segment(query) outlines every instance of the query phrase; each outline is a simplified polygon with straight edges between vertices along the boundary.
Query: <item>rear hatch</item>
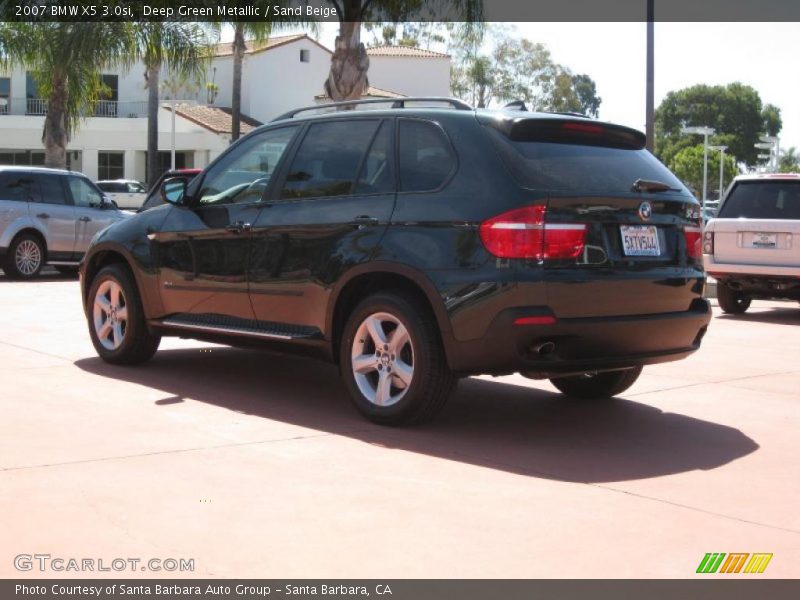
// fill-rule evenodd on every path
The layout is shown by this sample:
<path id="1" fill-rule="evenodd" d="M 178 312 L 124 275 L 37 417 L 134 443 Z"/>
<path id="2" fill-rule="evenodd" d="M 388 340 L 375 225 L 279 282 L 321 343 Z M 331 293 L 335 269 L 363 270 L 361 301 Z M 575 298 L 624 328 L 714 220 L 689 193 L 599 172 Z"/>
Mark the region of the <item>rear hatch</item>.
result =
<path id="1" fill-rule="evenodd" d="M 635 130 L 583 119 L 519 119 L 504 127 L 487 127 L 503 161 L 534 203 L 544 204 L 541 216 L 545 248 L 538 260 L 518 261 L 522 280 L 545 268 L 548 302 L 561 318 L 651 314 L 689 310 L 692 301 L 702 292 L 700 207 L 680 181 L 644 148 L 644 136 Z"/>
<path id="2" fill-rule="evenodd" d="M 800 267 L 800 178 L 788 176 L 774 178 L 737 181 L 731 189 L 710 228 L 713 234 L 713 252 L 715 262 L 725 264 Z"/>

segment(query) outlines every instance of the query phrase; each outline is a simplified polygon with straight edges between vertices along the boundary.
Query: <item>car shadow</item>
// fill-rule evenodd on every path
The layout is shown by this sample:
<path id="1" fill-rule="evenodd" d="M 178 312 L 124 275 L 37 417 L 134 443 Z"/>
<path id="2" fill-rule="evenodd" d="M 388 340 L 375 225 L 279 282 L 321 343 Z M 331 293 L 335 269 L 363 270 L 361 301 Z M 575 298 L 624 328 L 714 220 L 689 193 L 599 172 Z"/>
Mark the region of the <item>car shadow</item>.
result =
<path id="1" fill-rule="evenodd" d="M 57 281 L 78 281 L 78 273 L 61 273 L 53 269 L 46 268 L 38 275 L 32 279 L 22 281 L 20 280 L 9 278 L 4 272 L 0 271 L 0 282 L 13 283 L 31 283 Z"/>
<path id="2" fill-rule="evenodd" d="M 800 325 L 800 304 L 787 304 L 787 307 L 770 307 L 769 310 L 760 310 L 736 315 L 732 314 L 723 314 L 716 316 L 716 318 L 725 320 L 751 322 L 785 325 Z"/>
<path id="3" fill-rule="evenodd" d="M 711 470 L 756 451 L 759 445 L 735 428 L 659 409 L 649 405 L 625 399 L 574 401 L 544 390 L 473 378 L 462 380 L 457 393 L 437 420 L 419 427 L 399 429 L 379 427 L 362 419 L 352 407 L 335 366 L 309 359 L 256 350 L 216 347 L 200 349 L 160 351 L 151 362 L 139 367 L 112 366 L 95 357 L 78 360 L 75 365 L 95 375 L 126 381 L 164 391 L 165 397 L 155 402 L 154 407 L 179 404 L 188 398 L 242 413 L 357 439 L 364 442 L 533 477 L 574 482 L 593 483 L 633 480 L 697 470 Z"/>

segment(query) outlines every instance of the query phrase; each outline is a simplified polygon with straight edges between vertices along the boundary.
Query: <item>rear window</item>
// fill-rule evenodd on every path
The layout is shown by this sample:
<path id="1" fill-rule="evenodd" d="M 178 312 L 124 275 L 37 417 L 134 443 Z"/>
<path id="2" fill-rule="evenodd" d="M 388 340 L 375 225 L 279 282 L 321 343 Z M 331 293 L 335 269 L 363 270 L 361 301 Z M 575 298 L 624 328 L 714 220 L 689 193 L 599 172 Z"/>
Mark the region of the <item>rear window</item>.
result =
<path id="1" fill-rule="evenodd" d="M 718 217 L 723 218 L 783 219 L 800 220 L 800 182 L 788 181 L 755 181 L 751 182 L 739 182 L 732 190 L 719 211 Z"/>
<path id="2" fill-rule="evenodd" d="M 613 193 L 630 192 L 635 181 L 641 179 L 661 182 L 678 191 L 688 194 L 682 183 L 656 158 L 646 150 L 544 141 L 511 140 L 503 133 L 491 127 L 485 127 L 486 131 L 493 141 L 501 158 L 515 179 L 522 187 L 534 189 L 583 193 Z"/>

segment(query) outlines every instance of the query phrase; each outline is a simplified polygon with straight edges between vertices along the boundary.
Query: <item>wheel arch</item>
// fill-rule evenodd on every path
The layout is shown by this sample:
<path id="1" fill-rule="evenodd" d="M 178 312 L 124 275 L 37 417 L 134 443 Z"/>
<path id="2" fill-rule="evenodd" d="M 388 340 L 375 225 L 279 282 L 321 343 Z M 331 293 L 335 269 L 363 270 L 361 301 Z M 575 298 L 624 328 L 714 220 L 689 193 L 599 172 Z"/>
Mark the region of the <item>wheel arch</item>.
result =
<path id="1" fill-rule="evenodd" d="M 145 315 L 149 316 L 151 312 L 146 289 L 142 284 L 141 275 L 135 266 L 135 262 L 125 248 L 115 245 L 109 244 L 107 245 L 98 245 L 88 254 L 84 258 L 81 266 L 84 306 L 88 306 L 88 296 L 92 281 L 101 269 L 112 264 L 123 264 L 129 271 L 133 277 L 140 295 Z"/>
<path id="2" fill-rule="evenodd" d="M 373 262 L 350 270 L 338 283 L 331 296 L 326 317 L 326 330 L 331 341 L 331 356 L 334 362 L 338 364 L 339 345 L 346 318 L 363 298 L 373 292 L 394 289 L 404 290 L 417 296 L 430 311 L 436 320 L 448 360 L 450 363 L 449 336 L 451 329 L 450 321 L 440 295 L 429 278 L 419 271 L 401 264 L 386 262 Z"/>

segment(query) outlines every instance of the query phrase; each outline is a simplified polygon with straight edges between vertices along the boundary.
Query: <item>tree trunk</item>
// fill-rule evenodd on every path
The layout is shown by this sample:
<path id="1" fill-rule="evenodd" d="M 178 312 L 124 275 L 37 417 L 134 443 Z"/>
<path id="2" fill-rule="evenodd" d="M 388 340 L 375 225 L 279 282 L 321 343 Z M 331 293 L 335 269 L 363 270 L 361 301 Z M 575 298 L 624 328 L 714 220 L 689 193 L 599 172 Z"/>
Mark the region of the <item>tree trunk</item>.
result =
<path id="1" fill-rule="evenodd" d="M 231 142 L 236 141 L 240 137 L 241 119 L 241 97 L 242 75 L 242 69 L 245 51 L 244 27 L 242 23 L 237 23 L 235 29 L 235 34 L 233 44 L 233 76 L 231 108 L 232 118 L 232 123 Z"/>
<path id="2" fill-rule="evenodd" d="M 160 175 L 160 163 L 158 155 L 158 124 L 160 64 L 148 65 L 146 74 L 148 90 L 148 113 L 147 146 L 148 187 L 154 184 Z"/>
<path id="3" fill-rule="evenodd" d="M 67 169 L 66 150 L 68 139 L 65 111 L 67 101 L 66 80 L 54 74 L 53 91 L 48 99 L 42 140 L 45 150 L 45 167 L 60 169 Z"/>
<path id="4" fill-rule="evenodd" d="M 353 2 L 346 2 L 344 19 L 354 19 L 340 22 L 340 30 L 335 42 L 335 51 L 331 59 L 331 66 L 328 78 L 325 83 L 325 91 L 333 101 L 358 100 L 367 92 L 369 85 L 367 74 L 369 66 L 369 60 L 366 49 L 360 38 L 361 24 L 359 11 L 352 11 L 348 16 L 348 7 Z"/>

